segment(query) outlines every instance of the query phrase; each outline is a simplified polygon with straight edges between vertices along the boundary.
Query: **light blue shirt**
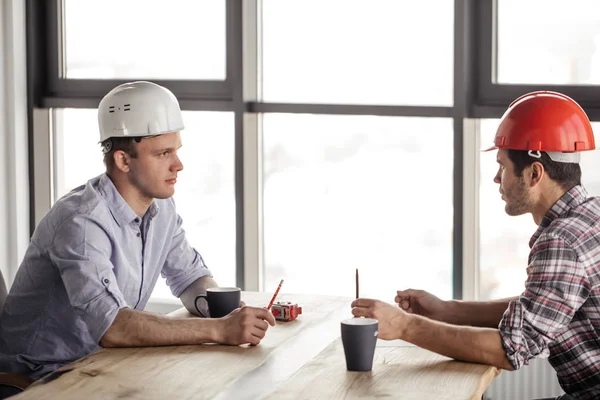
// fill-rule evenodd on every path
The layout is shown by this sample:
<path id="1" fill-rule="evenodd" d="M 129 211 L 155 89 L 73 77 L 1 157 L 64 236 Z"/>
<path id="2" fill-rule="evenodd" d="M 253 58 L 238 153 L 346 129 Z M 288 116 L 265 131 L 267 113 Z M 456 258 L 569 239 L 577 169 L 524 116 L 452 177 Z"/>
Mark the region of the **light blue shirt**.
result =
<path id="1" fill-rule="evenodd" d="M 24 373 L 35 379 L 59 367 L 93 352 L 99 348 L 99 341 L 112 323 L 119 309 L 126 307 L 143 310 L 161 272 L 174 296 L 179 297 L 190 284 L 201 277 L 211 275 L 202 258 L 187 242 L 181 218 L 177 215 L 173 199 L 155 200 L 141 220 L 121 196 L 108 176 L 104 173 L 61 198 L 41 221 L 34 233 L 0 316 L 0 371 Z"/>

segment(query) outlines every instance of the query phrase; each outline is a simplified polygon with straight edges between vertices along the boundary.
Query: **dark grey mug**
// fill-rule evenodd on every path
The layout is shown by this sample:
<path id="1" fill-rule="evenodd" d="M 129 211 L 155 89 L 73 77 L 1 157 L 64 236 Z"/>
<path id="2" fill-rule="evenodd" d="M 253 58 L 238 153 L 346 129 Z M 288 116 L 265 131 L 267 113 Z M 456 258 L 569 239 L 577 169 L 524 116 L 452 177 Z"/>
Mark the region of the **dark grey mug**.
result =
<path id="1" fill-rule="evenodd" d="M 352 371 L 371 371 L 373 362 L 378 333 L 378 320 L 369 318 L 354 318 L 341 321 L 341 336 L 346 360 L 347 370 Z"/>
<path id="2" fill-rule="evenodd" d="M 214 288 L 208 288 L 206 295 L 198 295 L 195 300 L 196 308 L 201 315 L 208 317 L 208 316 L 201 312 L 197 302 L 202 298 L 207 301 L 209 313 L 211 318 L 219 318 L 227 315 L 240 306 L 241 298 L 241 289 L 236 287 L 218 287 Z"/>

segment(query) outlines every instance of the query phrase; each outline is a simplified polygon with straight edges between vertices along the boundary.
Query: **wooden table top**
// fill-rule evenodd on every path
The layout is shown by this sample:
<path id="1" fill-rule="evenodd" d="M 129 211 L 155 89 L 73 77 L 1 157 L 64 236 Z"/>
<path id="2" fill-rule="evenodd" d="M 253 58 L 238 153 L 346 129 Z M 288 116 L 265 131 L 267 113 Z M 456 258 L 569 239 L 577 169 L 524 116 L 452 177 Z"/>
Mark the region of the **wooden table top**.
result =
<path id="1" fill-rule="evenodd" d="M 495 367 L 455 361 L 401 341 L 378 341 L 372 372 L 347 372 L 340 337 L 340 320 L 351 318 L 349 298 L 308 295 L 279 294 L 278 300 L 296 302 L 303 307 L 303 315 L 291 322 L 279 322 L 270 328 L 259 346 L 233 346 L 211 345 L 103 349 L 62 368 L 34 383 L 28 390 L 12 398 L 17 399 L 161 399 L 165 398 L 188 399 L 334 399 L 369 398 L 382 396 L 405 399 L 481 399 L 483 392 L 499 372 Z M 243 292 L 242 298 L 249 305 L 266 307 L 272 293 Z M 169 315 L 176 317 L 192 317 L 184 308 Z"/>

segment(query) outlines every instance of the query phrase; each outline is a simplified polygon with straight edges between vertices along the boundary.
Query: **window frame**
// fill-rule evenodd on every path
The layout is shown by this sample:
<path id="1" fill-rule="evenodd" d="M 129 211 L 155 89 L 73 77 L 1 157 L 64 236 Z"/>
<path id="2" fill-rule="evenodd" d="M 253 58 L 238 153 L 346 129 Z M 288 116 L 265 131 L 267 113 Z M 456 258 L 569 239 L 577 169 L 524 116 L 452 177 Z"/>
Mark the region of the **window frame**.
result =
<path id="1" fill-rule="evenodd" d="M 498 24 L 497 17 L 499 0 L 482 0 L 475 4 L 477 16 L 476 30 L 478 62 L 476 107 L 472 116 L 476 118 L 500 118 L 508 105 L 515 99 L 525 93 L 540 90 L 559 91 L 575 99 L 584 109 L 591 120 L 600 121 L 600 86 L 580 85 L 532 84 L 503 84 L 497 83 L 497 60 Z"/>
<path id="2" fill-rule="evenodd" d="M 46 108 L 55 107 L 96 107 L 103 96 L 110 90 L 119 84 L 133 79 L 81 79 L 65 78 L 61 69 L 63 40 L 64 0 L 54 0 L 45 2 L 30 1 L 28 5 L 44 16 L 42 21 L 45 34 L 45 58 L 47 67 L 43 76 L 45 80 L 41 85 L 44 89 L 36 99 L 36 105 Z M 203 102 L 228 102 L 232 100 L 234 80 L 233 64 L 232 41 L 235 34 L 231 21 L 236 10 L 235 2 L 228 0 L 226 4 L 226 80 L 178 80 L 152 79 L 152 81 L 169 88 L 174 94 L 190 108 L 205 108 Z M 44 49 L 38 48 L 36 52 L 44 52 Z"/>
<path id="3" fill-rule="evenodd" d="M 558 90 L 576 99 L 583 107 L 592 121 L 600 121 L 600 88 L 595 86 L 499 84 L 495 82 L 495 69 L 497 33 L 496 13 L 498 0 L 454 0 L 454 85 L 452 106 L 424 106 L 275 103 L 261 101 L 261 14 L 262 0 L 226 1 L 226 78 L 222 81 L 198 80 L 156 80 L 170 89 L 178 96 L 183 110 L 216 111 L 234 111 L 235 143 L 236 256 L 237 285 L 247 290 L 262 290 L 263 253 L 262 230 L 262 116 L 266 113 L 288 113 L 438 117 L 453 118 L 453 168 L 453 298 L 477 299 L 478 294 L 478 179 L 479 159 L 478 118 L 500 118 L 511 101 L 526 92 L 536 90 Z M 29 143 L 39 142 L 39 131 L 34 136 L 34 111 L 68 107 L 95 108 L 106 91 L 124 81 L 64 79 L 59 76 L 59 32 L 62 0 L 41 1 L 27 0 L 28 103 L 30 116 Z M 31 229 L 33 233 L 35 217 L 41 208 L 36 205 L 35 186 L 44 178 L 31 173 L 30 191 Z M 34 165 L 35 155 L 30 151 L 30 164 Z"/>

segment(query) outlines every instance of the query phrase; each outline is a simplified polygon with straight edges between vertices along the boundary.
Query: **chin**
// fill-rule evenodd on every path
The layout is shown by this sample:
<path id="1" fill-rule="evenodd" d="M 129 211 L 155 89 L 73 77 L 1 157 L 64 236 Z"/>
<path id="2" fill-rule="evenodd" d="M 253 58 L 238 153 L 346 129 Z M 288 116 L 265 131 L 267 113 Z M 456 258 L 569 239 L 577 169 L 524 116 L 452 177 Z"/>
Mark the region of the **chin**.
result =
<path id="1" fill-rule="evenodd" d="M 171 198 L 174 194 L 175 191 L 173 190 L 165 190 L 159 193 L 156 193 L 153 197 L 157 199 L 166 199 Z"/>
<path id="2" fill-rule="evenodd" d="M 522 215 L 526 213 L 526 211 L 518 209 L 513 208 L 511 207 L 507 204 L 505 207 L 505 211 L 507 215 L 512 216 L 518 216 Z"/>

